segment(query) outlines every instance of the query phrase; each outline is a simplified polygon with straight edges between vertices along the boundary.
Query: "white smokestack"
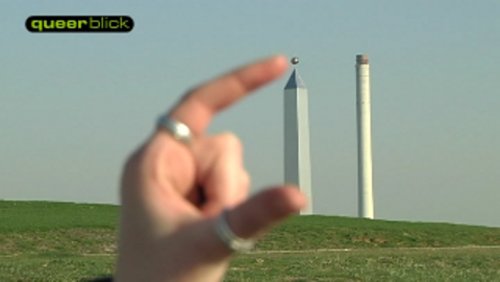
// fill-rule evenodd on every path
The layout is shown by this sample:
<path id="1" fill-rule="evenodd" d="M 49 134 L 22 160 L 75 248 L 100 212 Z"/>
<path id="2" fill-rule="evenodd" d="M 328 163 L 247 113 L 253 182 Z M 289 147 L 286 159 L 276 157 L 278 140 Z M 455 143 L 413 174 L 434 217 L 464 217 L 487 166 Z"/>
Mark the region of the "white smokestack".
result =
<path id="1" fill-rule="evenodd" d="M 371 129 L 371 113 L 370 90 L 370 71 L 367 55 L 356 55 L 356 76 L 357 98 L 357 116 L 358 150 L 358 217 L 373 219 L 374 217 L 373 189 L 372 182 L 372 152 Z"/>

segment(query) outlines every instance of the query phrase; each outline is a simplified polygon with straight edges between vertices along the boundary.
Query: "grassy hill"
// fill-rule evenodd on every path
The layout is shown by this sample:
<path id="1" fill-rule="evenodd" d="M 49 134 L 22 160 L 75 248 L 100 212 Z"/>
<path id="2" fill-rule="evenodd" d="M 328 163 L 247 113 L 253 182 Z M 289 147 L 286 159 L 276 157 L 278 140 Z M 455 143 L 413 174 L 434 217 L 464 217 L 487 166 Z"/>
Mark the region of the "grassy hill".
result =
<path id="1" fill-rule="evenodd" d="M 227 281 L 319 281 L 412 280 L 416 281 L 431 280 L 500 281 L 500 228 L 434 223 L 416 223 L 374 220 L 326 216 L 303 216 L 292 218 L 274 230 L 258 244 L 255 252 L 238 256 L 233 262 L 227 277 Z M 69 281 L 112 273 L 116 251 L 116 227 L 118 219 L 119 207 L 110 205 L 79 204 L 67 203 L 0 201 L 0 281 Z"/>

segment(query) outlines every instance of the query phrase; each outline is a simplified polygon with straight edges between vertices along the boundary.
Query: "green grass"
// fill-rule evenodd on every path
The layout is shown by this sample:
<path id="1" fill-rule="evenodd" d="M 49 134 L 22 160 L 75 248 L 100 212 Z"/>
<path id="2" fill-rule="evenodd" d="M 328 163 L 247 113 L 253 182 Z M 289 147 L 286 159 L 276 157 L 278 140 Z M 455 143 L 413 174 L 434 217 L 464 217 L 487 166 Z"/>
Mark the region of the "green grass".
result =
<path id="1" fill-rule="evenodd" d="M 236 256 L 232 262 L 226 280 L 233 281 L 500 281 L 500 228 L 436 223 L 415 223 L 323 216 L 304 216 L 291 218 L 259 242 L 255 252 Z M 112 273 L 116 256 L 116 224 L 118 220 L 119 207 L 110 205 L 96 205 L 65 203 L 0 201 L 0 281 L 77 281 Z"/>
<path id="2" fill-rule="evenodd" d="M 283 225 L 278 227 L 258 245 L 259 249 L 269 250 L 292 249 L 290 250 L 333 248 L 366 248 L 389 247 L 441 247 L 475 245 L 500 245 L 500 228 L 490 228 L 486 227 L 439 223 L 414 223 L 393 221 L 373 220 L 341 217 L 323 216 L 302 216 L 292 218 Z"/>
<path id="3" fill-rule="evenodd" d="M 379 248 L 377 249 L 361 249 L 345 252 L 312 252 L 277 254 L 252 254 L 240 256 L 232 262 L 230 270 L 226 278 L 227 281 L 500 281 L 500 249 L 462 249 L 429 251 L 420 249 L 408 250 L 400 250 Z"/>
<path id="4" fill-rule="evenodd" d="M 12 258 L 0 258 L 0 281 L 76 281 L 89 280 L 93 278 L 108 276 L 113 272 L 114 266 L 114 256 L 83 256 L 76 254 L 64 256 L 45 255 L 31 256 L 20 256 Z"/>
<path id="5" fill-rule="evenodd" d="M 45 202 L 41 201 L 35 202 L 28 201 L 24 202 L 20 201 L 4 201 L 0 200 L 0 233 L 13 232 L 39 231 L 59 229 L 82 228 L 94 228 L 115 229 L 118 216 L 118 207 L 111 205 L 87 204 Z"/>

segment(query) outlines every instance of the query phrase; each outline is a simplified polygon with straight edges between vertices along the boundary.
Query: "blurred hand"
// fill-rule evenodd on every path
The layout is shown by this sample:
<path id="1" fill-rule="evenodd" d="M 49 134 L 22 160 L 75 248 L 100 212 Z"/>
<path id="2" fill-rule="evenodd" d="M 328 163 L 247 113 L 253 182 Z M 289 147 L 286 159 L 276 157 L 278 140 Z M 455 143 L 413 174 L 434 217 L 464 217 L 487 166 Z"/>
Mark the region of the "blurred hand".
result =
<path id="1" fill-rule="evenodd" d="M 125 166 L 121 184 L 122 202 L 117 271 L 116 276 L 117 281 L 218 281 L 222 279 L 227 268 L 232 253 L 216 234 L 213 220 L 224 210 L 228 211 L 227 217 L 229 226 L 238 237 L 251 238 L 262 234 L 272 226 L 305 206 L 306 200 L 296 187 L 277 186 L 266 190 L 247 200 L 249 177 L 243 164 L 241 143 L 236 136 L 228 133 L 211 136 L 205 134 L 205 130 L 215 114 L 244 97 L 251 91 L 281 76 L 287 68 L 286 57 L 276 56 L 242 67 L 192 90 L 169 112 L 169 116 L 189 126 L 194 136 L 191 144 L 184 144 L 175 139 L 165 130 L 159 129 L 130 157 Z"/>

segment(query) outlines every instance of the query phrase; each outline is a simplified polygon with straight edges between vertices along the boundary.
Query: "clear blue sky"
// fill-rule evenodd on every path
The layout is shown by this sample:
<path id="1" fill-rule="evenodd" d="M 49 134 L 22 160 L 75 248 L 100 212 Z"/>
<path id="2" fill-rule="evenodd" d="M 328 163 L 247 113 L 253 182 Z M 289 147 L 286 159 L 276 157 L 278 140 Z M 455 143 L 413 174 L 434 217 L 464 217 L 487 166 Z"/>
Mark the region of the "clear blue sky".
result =
<path id="1" fill-rule="evenodd" d="M 309 90 L 311 130 L 314 202 L 317 213 L 356 216 L 355 55 L 366 52 L 370 57 L 372 76 L 375 212 L 377 218 L 419 221 L 439 221 L 500 226 L 500 92 L 498 87 L 500 54 L 500 1 L 467 1 L 448 0 L 434 1 L 256 1 L 66 1 L 0 1 L 0 198 L 117 203 L 121 165 L 129 152 L 152 131 L 154 120 L 192 86 L 230 68 L 263 56 L 279 53 L 300 57 L 299 71 Z M 287 80 L 286 76 L 218 117 L 211 128 L 212 132 L 233 131 L 240 136 L 245 146 L 246 163 L 252 176 L 252 190 L 257 191 L 266 185 L 283 182 L 283 88 Z M 32 34 L 25 30 L 24 22 L 29 15 L 126 14 L 135 20 L 135 29 L 129 34 Z"/>

